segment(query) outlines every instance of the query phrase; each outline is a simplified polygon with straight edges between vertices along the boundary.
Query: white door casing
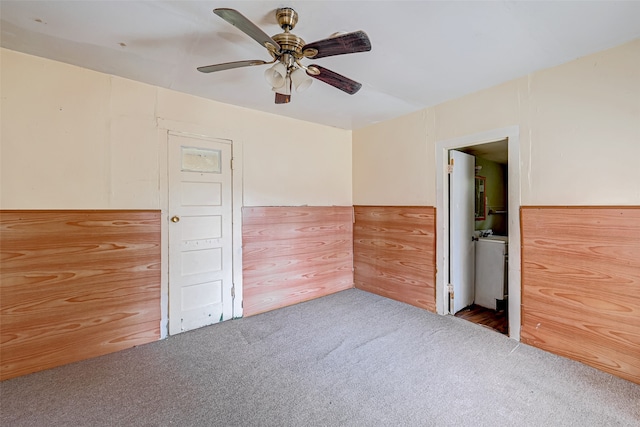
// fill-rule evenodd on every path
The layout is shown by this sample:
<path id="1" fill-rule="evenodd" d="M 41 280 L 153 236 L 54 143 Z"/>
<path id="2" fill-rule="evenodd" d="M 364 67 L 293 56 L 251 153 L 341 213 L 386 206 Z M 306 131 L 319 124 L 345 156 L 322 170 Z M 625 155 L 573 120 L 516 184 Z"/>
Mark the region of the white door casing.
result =
<path id="1" fill-rule="evenodd" d="M 449 152 L 451 169 L 449 185 L 450 201 L 449 209 L 450 217 L 449 231 L 450 235 L 450 282 L 453 287 L 453 293 L 450 297 L 450 313 L 453 314 L 472 304 L 474 300 L 475 278 L 475 243 L 473 239 L 474 231 L 474 215 L 475 193 L 474 183 L 475 169 L 475 160 L 474 156 L 458 151 L 452 150 Z"/>
<path id="2" fill-rule="evenodd" d="M 209 139 L 186 135 L 168 133 L 168 240 L 169 294 L 169 334 L 175 334 L 233 318 L 233 297 L 232 178 L 231 162 L 232 153 L 230 141 Z"/>
<path id="3" fill-rule="evenodd" d="M 448 314 L 448 309 L 449 259 L 449 199 L 447 167 L 448 163 L 448 154 L 451 149 L 473 146 L 497 141 L 508 138 L 508 209 L 510 213 L 508 220 L 509 250 L 508 276 L 509 298 L 508 302 L 509 318 L 509 337 L 516 340 L 520 340 L 521 287 L 520 230 L 520 212 L 521 175 L 527 174 L 528 166 L 520 163 L 520 126 L 510 126 L 435 142 L 436 190 L 436 309 L 439 314 Z"/>

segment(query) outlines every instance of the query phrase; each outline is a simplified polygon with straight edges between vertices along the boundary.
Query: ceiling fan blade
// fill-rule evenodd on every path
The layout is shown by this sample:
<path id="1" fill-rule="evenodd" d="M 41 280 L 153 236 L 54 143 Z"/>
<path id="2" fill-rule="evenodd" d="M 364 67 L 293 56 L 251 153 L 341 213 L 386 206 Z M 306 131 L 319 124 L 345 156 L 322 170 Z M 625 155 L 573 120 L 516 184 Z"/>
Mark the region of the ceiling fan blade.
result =
<path id="1" fill-rule="evenodd" d="M 274 52 L 280 52 L 280 45 L 247 18 L 235 9 L 225 8 L 217 8 L 212 11 L 220 17 L 236 27 L 265 47 L 270 50 L 273 49 Z"/>
<path id="2" fill-rule="evenodd" d="M 275 103 L 278 104 L 285 104 L 290 102 L 291 100 L 291 95 L 286 95 L 276 92 L 275 95 Z"/>
<path id="3" fill-rule="evenodd" d="M 316 79 L 320 80 L 345 92 L 352 95 L 359 91 L 362 86 L 362 84 L 348 78 L 318 65 L 310 65 L 308 68 L 312 70 L 317 69 L 318 73 L 317 74 L 307 71 L 307 74 Z"/>
<path id="4" fill-rule="evenodd" d="M 371 43 L 367 35 L 364 31 L 358 31 L 324 39 L 303 46 L 302 51 L 306 57 L 315 59 L 325 57 L 344 54 L 371 51 Z M 316 55 L 311 54 L 317 50 Z"/>
<path id="5" fill-rule="evenodd" d="M 238 61 L 218 64 L 198 67 L 197 70 L 204 73 L 208 73 L 242 67 L 260 65 L 268 64 L 272 62 L 269 62 L 258 60 L 246 60 L 242 61 Z"/>

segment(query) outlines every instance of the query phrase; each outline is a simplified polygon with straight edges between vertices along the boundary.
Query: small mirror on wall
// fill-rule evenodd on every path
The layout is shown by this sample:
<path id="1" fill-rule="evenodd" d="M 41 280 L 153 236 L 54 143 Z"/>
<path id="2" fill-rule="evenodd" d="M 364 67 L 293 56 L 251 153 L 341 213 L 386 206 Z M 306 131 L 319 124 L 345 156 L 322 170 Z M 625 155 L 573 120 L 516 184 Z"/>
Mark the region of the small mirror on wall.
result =
<path id="1" fill-rule="evenodd" d="M 486 178 L 481 176 L 475 176 L 475 221 L 486 220 L 486 201 L 485 190 Z"/>

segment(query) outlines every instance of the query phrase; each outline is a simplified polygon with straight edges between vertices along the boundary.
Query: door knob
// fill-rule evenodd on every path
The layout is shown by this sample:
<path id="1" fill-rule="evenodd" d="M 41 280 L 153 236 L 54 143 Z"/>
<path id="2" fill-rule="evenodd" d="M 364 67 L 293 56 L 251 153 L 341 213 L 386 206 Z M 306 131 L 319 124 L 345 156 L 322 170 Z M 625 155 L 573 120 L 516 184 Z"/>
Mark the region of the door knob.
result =
<path id="1" fill-rule="evenodd" d="M 174 216 L 171 218 L 171 222 L 176 223 L 180 221 L 180 218 L 178 216 Z"/>

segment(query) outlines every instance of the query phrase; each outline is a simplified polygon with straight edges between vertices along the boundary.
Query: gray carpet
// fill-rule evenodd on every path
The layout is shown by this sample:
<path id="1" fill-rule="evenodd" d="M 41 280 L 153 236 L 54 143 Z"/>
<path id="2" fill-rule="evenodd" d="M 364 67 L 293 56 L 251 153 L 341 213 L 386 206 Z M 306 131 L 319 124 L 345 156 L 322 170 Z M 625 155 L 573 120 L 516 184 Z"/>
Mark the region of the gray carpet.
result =
<path id="1" fill-rule="evenodd" d="M 2 382 L 0 423 L 4 426 L 447 426 L 640 426 L 640 386 L 577 363 L 522 344 L 480 326 L 449 316 L 438 316 L 407 305 L 354 289 L 266 314 L 226 322 L 125 351 Z"/>

